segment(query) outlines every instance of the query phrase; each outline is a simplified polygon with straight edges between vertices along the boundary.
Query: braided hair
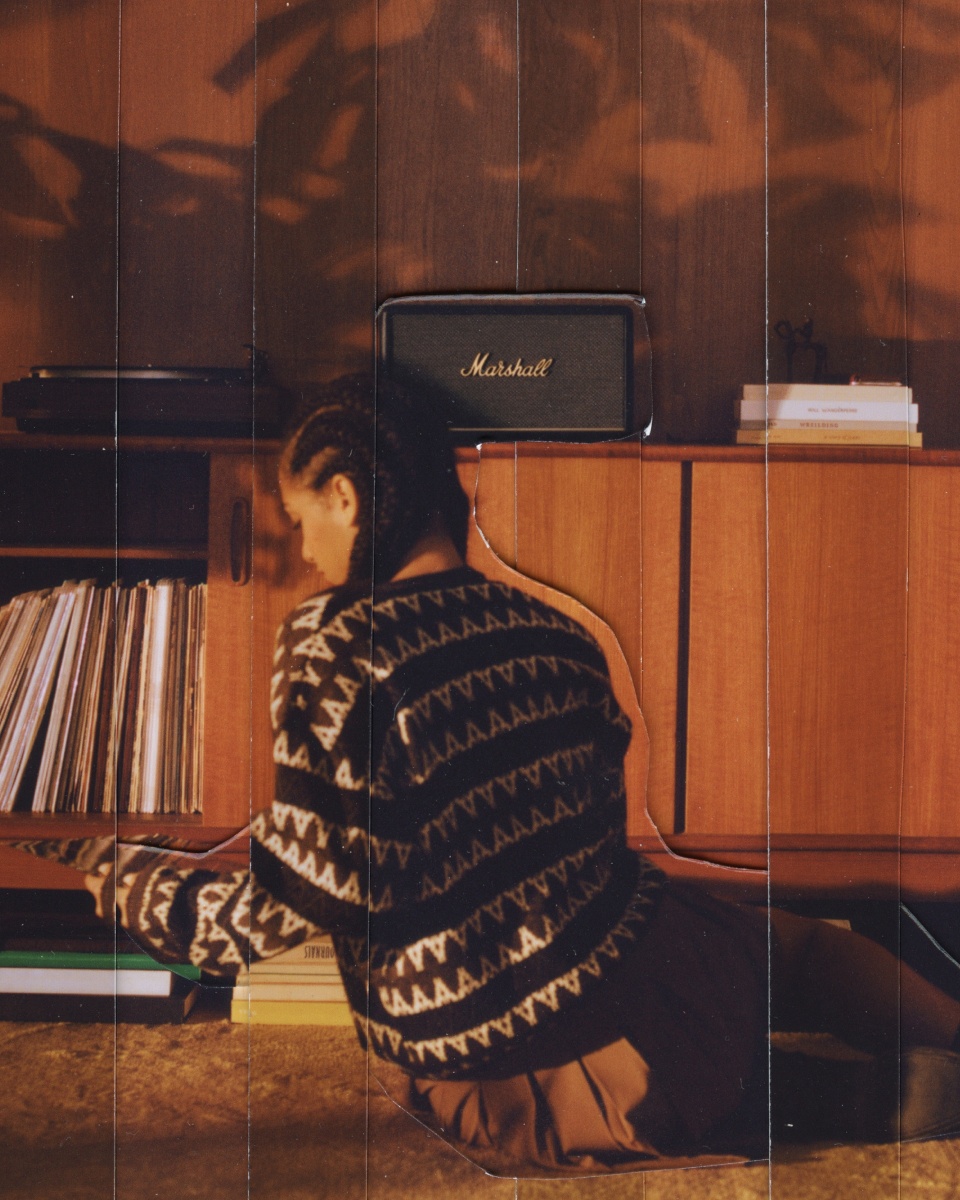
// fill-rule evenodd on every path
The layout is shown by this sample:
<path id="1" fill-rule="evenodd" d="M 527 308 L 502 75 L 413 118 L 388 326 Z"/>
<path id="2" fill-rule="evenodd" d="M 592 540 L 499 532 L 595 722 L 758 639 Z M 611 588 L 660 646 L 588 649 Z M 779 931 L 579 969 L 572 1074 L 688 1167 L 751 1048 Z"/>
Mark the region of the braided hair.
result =
<path id="1" fill-rule="evenodd" d="M 371 374 L 353 374 L 303 392 L 286 441 L 281 467 L 295 481 L 319 492 L 334 475 L 343 474 L 351 480 L 358 498 L 357 535 L 352 549 L 348 582 L 386 581 L 392 578 L 416 543 L 439 517 L 461 556 L 465 554 L 469 503 L 457 477 L 453 449 L 443 420 L 415 394 L 386 380 L 376 380 Z"/>

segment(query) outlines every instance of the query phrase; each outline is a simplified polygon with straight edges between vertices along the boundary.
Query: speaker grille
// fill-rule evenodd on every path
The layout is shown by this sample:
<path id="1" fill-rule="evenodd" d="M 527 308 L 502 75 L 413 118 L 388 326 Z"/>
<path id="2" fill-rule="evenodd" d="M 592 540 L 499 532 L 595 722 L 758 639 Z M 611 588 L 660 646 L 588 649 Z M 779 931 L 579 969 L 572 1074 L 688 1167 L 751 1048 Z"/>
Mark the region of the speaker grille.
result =
<path id="1" fill-rule="evenodd" d="M 546 299 L 537 302 L 511 297 L 494 301 L 460 298 L 448 300 L 415 298 L 388 302 L 381 311 L 380 330 L 381 368 L 390 378 L 430 395 L 454 431 L 463 434 L 615 435 L 633 429 L 633 403 L 636 302 Z"/>

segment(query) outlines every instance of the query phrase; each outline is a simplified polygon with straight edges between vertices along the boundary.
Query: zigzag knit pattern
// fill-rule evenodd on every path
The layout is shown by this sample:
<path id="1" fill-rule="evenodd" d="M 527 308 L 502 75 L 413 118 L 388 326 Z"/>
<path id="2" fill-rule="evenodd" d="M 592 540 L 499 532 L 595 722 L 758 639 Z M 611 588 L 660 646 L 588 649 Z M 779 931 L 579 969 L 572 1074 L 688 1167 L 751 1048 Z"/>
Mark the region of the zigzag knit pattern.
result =
<path id="1" fill-rule="evenodd" d="M 584 1004 L 642 932 L 655 904 L 663 876 L 626 848 L 623 761 L 631 727 L 613 697 L 603 652 L 581 625 L 523 593 L 465 569 L 388 585 L 372 600 L 345 588 L 310 598 L 293 611 L 279 632 L 271 697 L 277 784 L 275 801 L 253 821 L 252 879 L 170 878 L 137 882 L 141 929 L 156 943 L 173 927 L 176 908 L 188 922 L 192 960 L 226 969 L 248 951 L 264 956 L 317 928 L 333 931 L 345 984 L 361 1030 L 380 1054 L 423 1076 L 466 1076 Z"/>

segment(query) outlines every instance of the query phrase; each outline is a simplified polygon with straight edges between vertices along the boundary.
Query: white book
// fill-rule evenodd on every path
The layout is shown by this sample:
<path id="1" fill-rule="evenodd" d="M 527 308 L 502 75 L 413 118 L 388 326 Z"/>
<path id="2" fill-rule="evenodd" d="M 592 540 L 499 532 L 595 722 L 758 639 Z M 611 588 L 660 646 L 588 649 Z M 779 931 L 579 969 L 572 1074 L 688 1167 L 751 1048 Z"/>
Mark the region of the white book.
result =
<path id="1" fill-rule="evenodd" d="M 781 429 L 839 429 L 871 432 L 882 431 L 915 432 L 918 428 L 918 421 L 897 420 L 892 414 L 889 420 L 865 420 L 851 419 L 824 414 L 820 416 L 801 419 L 788 419 L 776 417 L 767 419 L 740 419 L 739 428 L 744 430 Z"/>
<path id="2" fill-rule="evenodd" d="M 346 1002 L 347 998 L 342 982 L 263 982 L 256 980 L 248 984 L 239 984 L 233 988 L 232 999 L 236 1001 L 253 1002 L 262 1001 L 323 1001 Z"/>
<path id="3" fill-rule="evenodd" d="M 171 994 L 174 976 L 168 971 L 125 969 L 34 967 L 0 967 L 0 993 L 27 994 L 150 996 L 167 996 Z"/>
<path id="4" fill-rule="evenodd" d="M 272 959 L 251 964 L 249 971 L 241 971 L 237 976 L 236 981 L 238 985 L 253 981 L 268 980 L 272 982 L 289 981 L 315 982 L 325 980 L 340 981 L 340 971 L 335 963 L 277 963 Z"/>
<path id="5" fill-rule="evenodd" d="M 912 401 L 912 388 L 895 385 L 842 385 L 773 384 L 766 385 L 744 385 L 742 398 L 737 403 L 737 416 L 742 421 L 832 419 L 907 423 L 919 421 L 919 406 Z"/>

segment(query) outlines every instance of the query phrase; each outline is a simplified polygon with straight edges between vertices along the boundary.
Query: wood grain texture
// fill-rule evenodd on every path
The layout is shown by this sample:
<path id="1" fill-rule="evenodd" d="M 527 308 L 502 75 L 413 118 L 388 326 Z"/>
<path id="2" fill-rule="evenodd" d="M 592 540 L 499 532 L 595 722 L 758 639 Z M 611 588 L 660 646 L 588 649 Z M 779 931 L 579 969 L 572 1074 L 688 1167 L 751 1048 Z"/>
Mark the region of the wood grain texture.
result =
<path id="1" fill-rule="evenodd" d="M 764 4 L 759 0 L 650 0 L 641 7 L 643 89 L 642 284 L 653 345 L 654 438 L 669 441 L 730 441 L 735 393 L 745 381 L 764 379 L 765 315 L 765 243 Z"/>
<path id="2" fill-rule="evenodd" d="M 763 465 L 695 464 L 693 469 L 691 539 L 689 689 L 687 720 L 686 828 L 689 833 L 729 832 L 765 834 L 767 829 L 767 683 L 765 473 Z"/>
<path id="3" fill-rule="evenodd" d="M 645 796 L 649 762 L 649 744 L 633 681 L 631 670 L 618 640 L 612 629 L 592 611 L 565 591 L 561 591 L 508 566 L 480 540 L 472 564 L 491 578 L 503 581 L 537 598 L 578 621 L 592 634 L 603 650 L 609 668 L 611 684 L 618 703 L 633 724 L 633 734 L 624 762 L 627 802 L 627 831 L 629 836 L 643 845 L 662 845 L 658 832 L 647 814 Z"/>
<path id="4" fill-rule="evenodd" d="M 525 454 L 517 459 L 517 570 L 573 598 L 606 627 L 602 641 L 612 672 L 623 662 L 626 672 L 620 688 L 629 695 L 631 713 L 640 715 L 636 692 L 643 670 L 643 582 L 642 467 L 639 453 L 630 457 L 583 460 L 573 456 L 553 457 Z M 648 736 L 644 730 L 644 774 L 636 775 L 637 764 L 627 767 L 635 773 L 629 786 L 629 829 L 632 834 L 651 824 L 647 814 L 645 788 L 649 758 Z M 668 772 L 666 765 L 672 743 L 664 742 L 663 706 L 669 707 L 670 695 L 665 692 L 660 707 L 650 697 L 650 705 L 659 735 L 657 780 L 659 801 Z"/>
<path id="5" fill-rule="evenodd" d="M 256 337 L 280 379 L 293 382 L 331 378 L 347 370 L 368 370 L 372 365 L 376 248 L 378 11 L 385 10 L 380 26 L 380 66 L 386 72 L 401 5 L 378 4 L 372 0 L 339 0 L 335 5 L 306 0 L 257 0 L 256 39 L 225 64 L 218 78 L 238 93 L 257 84 L 256 188 Z"/>
<path id="6" fill-rule="evenodd" d="M 119 121 L 112 133 L 118 148 L 118 169 L 113 204 L 118 220 L 116 275 L 118 314 L 116 355 L 122 364 L 186 365 L 242 365 L 247 357 L 244 345 L 253 342 L 254 178 L 255 94 L 251 79 L 244 86 L 224 87 L 217 74 L 255 36 L 255 0 L 192 0 L 172 6 L 157 0 L 146 0 L 123 10 L 119 64 Z"/>
<path id="7" fill-rule="evenodd" d="M 488 543 L 491 550 L 509 566 L 516 567 L 517 506 L 516 477 L 516 462 L 514 457 L 492 457 L 486 453 L 487 447 L 481 447 L 477 461 L 460 459 L 458 467 L 462 487 L 473 504 L 474 518 L 468 528 L 468 561 L 472 561 L 484 553 L 483 541 Z"/>
<path id="8" fill-rule="evenodd" d="M 630 455 L 578 455 L 576 448 L 526 445 L 515 458 L 481 452 L 477 498 L 477 523 L 503 562 L 577 599 L 609 627 L 603 636 L 616 642 L 615 658 L 626 658 L 634 697 L 643 688 L 643 717 L 652 740 L 646 805 L 660 828 L 669 828 L 672 821 L 676 678 L 679 493 L 680 468 L 678 463 L 646 463 L 636 445 Z M 645 796 L 631 791 L 631 829 L 649 829 L 648 817 L 640 812 Z M 485 562 L 486 547 L 476 544 L 470 561 Z M 462 463 L 462 477 L 470 493 L 468 463 Z M 516 559 L 507 556 L 516 536 Z"/>
<path id="9" fill-rule="evenodd" d="M 548 0 L 520 6 L 518 99 L 519 105 L 519 210 L 518 289 L 525 291 L 640 291 L 640 10 L 635 0 L 603 0 L 586 6 L 577 0 Z"/>
<path id="10" fill-rule="evenodd" d="M 252 616 L 252 687 L 251 710 L 252 732 L 252 810 L 256 811 L 271 803 L 274 792 L 273 741 L 269 705 L 270 687 L 277 630 L 295 605 L 317 590 L 316 571 L 301 558 L 301 535 L 293 531 L 283 510 L 278 491 L 278 457 L 268 453 L 257 456 L 254 466 L 253 501 Z"/>
<path id="11" fill-rule="evenodd" d="M 210 466 L 210 511 L 204 711 L 204 819 L 211 824 L 244 826 L 251 816 L 251 769 L 257 755 L 258 737 L 252 702 L 252 683 L 254 668 L 254 589 L 232 581 L 230 538 L 234 504 L 238 500 L 250 506 L 253 500 L 252 460 L 248 457 L 213 454 Z"/>
<path id="12" fill-rule="evenodd" d="M 380 72 L 377 111 L 377 299 L 412 293 L 513 290 L 516 282 L 517 138 L 516 0 L 478 0 L 468 5 L 443 4 L 436 0 L 393 0 L 389 7 L 396 39 L 385 46 L 381 27 Z"/>
<path id="13" fill-rule="evenodd" d="M 894 834 L 899 831 L 904 740 L 907 595 L 908 467 L 771 464 L 769 472 L 770 618 L 770 816 L 772 832 Z"/>
<path id="14" fill-rule="evenodd" d="M 524 455 L 517 460 L 517 569 L 571 595 L 611 626 L 633 671 L 639 677 L 641 658 L 641 597 L 642 579 L 641 470 L 639 454 L 630 458 L 583 461 L 575 457 L 549 458 Z"/>
<path id="15" fill-rule="evenodd" d="M 903 58 L 902 179 L 905 257 L 907 266 L 907 333 L 909 340 L 909 378 L 922 402 L 922 424 L 927 445 L 960 446 L 960 410 L 954 400 L 956 381 L 960 373 L 960 323 L 957 319 L 960 283 L 954 264 L 960 259 L 960 207 L 955 190 L 944 186 L 944 181 L 960 177 L 960 140 L 956 137 L 960 95 L 960 18 L 955 10 L 923 0 L 903 0 Z"/>
<path id="16" fill-rule="evenodd" d="M 957 784 L 960 779 L 960 620 L 957 612 L 960 593 L 960 473 L 957 468 L 916 468 L 910 470 L 910 514 L 906 723 L 902 833 L 906 836 L 960 836 L 960 806 L 956 804 Z"/>
<path id="17" fill-rule="evenodd" d="M 3 52 L 0 56 L 0 89 L 5 99 L 0 134 L 0 259 L 5 264 L 0 279 L 0 380 L 15 379 L 36 362 L 113 362 L 116 331 L 116 212 L 119 28 L 119 0 L 107 0 L 81 5 L 64 5 L 55 0 L 39 0 L 32 4 L 7 5 L 3 17 Z"/>
<path id="18" fill-rule="evenodd" d="M 680 556 L 680 464 L 650 461 L 641 452 L 641 650 L 639 668 L 631 663 L 650 742 L 650 765 L 647 792 L 647 809 L 659 830 L 672 831 L 674 819 Z"/>
<path id="19" fill-rule="evenodd" d="M 903 378 L 906 369 L 903 210 L 901 190 L 902 6 L 898 3 L 863 5 L 816 0 L 800 7 L 783 0 L 769 3 L 769 301 L 771 322 L 786 318 L 796 326 L 813 316 L 816 339 L 827 342 L 832 370 L 875 378 Z M 785 378 L 785 361 L 777 338 L 771 333 L 771 371 L 774 378 Z M 811 377 L 813 363 L 797 356 L 798 379 Z"/>
<path id="20" fill-rule="evenodd" d="M 0 847 L 0 888 L 25 888 L 71 890 L 84 890 L 83 874 L 69 867 L 39 859 L 27 854 L 8 848 Z M 38 834 L 35 829 L 27 836 L 34 837 Z M 53 836 L 70 836 L 57 831 Z"/>

